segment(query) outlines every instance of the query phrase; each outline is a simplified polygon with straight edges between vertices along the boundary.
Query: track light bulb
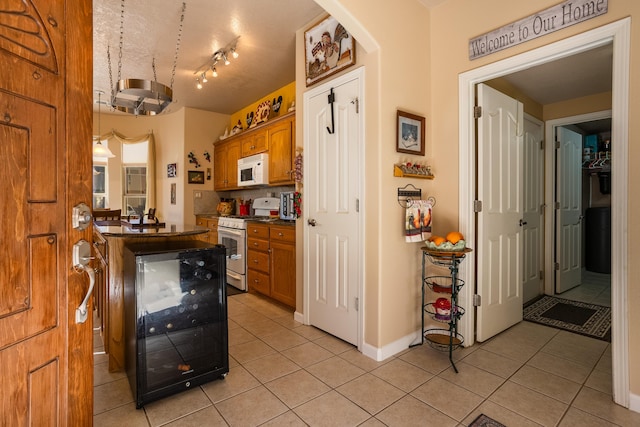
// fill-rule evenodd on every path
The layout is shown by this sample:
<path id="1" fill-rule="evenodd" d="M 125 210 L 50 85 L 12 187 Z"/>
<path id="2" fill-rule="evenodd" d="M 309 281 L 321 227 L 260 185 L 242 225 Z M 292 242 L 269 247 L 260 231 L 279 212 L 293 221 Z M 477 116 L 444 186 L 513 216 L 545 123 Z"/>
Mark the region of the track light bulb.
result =
<path id="1" fill-rule="evenodd" d="M 218 75 L 216 68 L 215 69 L 215 66 L 212 70 L 212 75 L 214 78 L 219 76 Z"/>
<path id="2" fill-rule="evenodd" d="M 202 89 L 203 86 L 202 85 L 199 79 L 197 77 L 196 82 L 197 80 L 197 86 L 196 84 L 197 89 Z"/>
<path id="3" fill-rule="evenodd" d="M 232 50 L 231 48 L 232 56 L 235 59 L 237 59 L 239 55 L 234 47 Z"/>
<path id="4" fill-rule="evenodd" d="M 225 65 L 229 65 L 230 63 L 230 62 L 227 57 L 226 54 L 223 54 L 224 62 Z"/>
<path id="5" fill-rule="evenodd" d="M 207 79 L 206 75 L 206 71 L 202 73 L 202 82 L 205 83 L 209 80 Z"/>

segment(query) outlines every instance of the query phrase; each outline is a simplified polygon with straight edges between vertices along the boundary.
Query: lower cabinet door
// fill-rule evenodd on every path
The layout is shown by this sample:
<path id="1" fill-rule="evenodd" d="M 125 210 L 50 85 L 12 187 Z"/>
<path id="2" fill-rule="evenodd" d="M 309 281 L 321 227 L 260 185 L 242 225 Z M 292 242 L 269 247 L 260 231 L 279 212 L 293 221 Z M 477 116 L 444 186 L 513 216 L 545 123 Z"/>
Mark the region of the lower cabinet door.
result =
<path id="1" fill-rule="evenodd" d="M 247 269 L 247 278 L 248 286 L 250 291 L 255 291 L 265 295 L 270 296 L 270 278 L 268 274 L 252 269 Z"/>
<path id="2" fill-rule="evenodd" d="M 271 275 L 271 297 L 291 307 L 296 307 L 296 282 L 295 273 L 296 269 L 295 258 L 295 244 L 275 242 L 271 240 L 271 260 L 272 264 Z"/>

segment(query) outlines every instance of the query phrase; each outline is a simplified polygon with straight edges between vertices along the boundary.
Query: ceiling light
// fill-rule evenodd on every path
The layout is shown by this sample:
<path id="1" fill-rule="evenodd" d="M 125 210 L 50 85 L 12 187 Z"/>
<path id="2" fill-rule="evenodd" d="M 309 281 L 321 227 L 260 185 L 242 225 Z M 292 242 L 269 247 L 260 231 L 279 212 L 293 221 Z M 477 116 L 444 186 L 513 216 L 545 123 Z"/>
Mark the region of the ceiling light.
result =
<path id="1" fill-rule="evenodd" d="M 196 85 L 197 89 L 202 89 L 203 87 L 202 83 L 201 83 L 199 78 L 196 78 L 197 83 Z"/>
<path id="2" fill-rule="evenodd" d="M 211 69 L 213 77 L 218 77 L 216 66 L 220 63 L 227 65 L 231 64 L 229 58 L 238 58 L 237 45 L 239 36 L 225 47 L 217 50 L 211 56 L 207 62 L 197 69 L 194 73 L 203 83 L 207 81 L 206 76 L 206 72 Z"/>
<path id="3" fill-rule="evenodd" d="M 116 156 L 110 151 L 108 147 L 102 145 L 100 138 L 101 138 L 101 106 L 102 102 L 101 99 L 101 95 L 105 92 L 101 91 L 96 91 L 98 94 L 98 137 L 93 139 L 97 141 L 93 146 L 93 157 L 104 158 L 112 158 Z"/>
<path id="4" fill-rule="evenodd" d="M 182 3 L 182 11 L 175 50 L 173 68 L 171 74 L 171 84 L 167 86 L 157 81 L 155 62 L 155 57 L 152 62 L 153 80 L 139 79 L 121 79 L 122 55 L 124 27 L 124 8 L 125 0 L 122 0 L 121 5 L 120 39 L 119 43 L 118 73 L 116 86 L 111 79 L 112 94 L 111 95 L 111 107 L 119 111 L 132 114 L 154 115 L 160 113 L 172 102 L 173 94 L 172 88 L 175 76 L 178 55 L 181 39 L 186 3 Z M 111 69 L 111 60 L 109 48 L 107 52 L 109 67 L 109 75 L 112 76 Z"/>

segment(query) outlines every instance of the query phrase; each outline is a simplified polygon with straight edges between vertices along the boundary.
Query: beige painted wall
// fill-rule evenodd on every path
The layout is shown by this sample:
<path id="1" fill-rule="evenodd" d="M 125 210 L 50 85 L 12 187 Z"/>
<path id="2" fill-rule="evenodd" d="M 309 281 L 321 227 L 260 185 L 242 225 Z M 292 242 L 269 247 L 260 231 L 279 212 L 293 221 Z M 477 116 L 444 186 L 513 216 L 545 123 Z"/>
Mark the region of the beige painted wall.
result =
<path id="1" fill-rule="evenodd" d="M 154 116 L 133 116 L 129 115 L 101 113 L 101 131 L 103 135 L 112 129 L 125 136 L 134 138 L 153 132 L 156 144 L 156 204 L 158 217 L 165 222 L 192 224 L 196 221 L 193 212 L 193 189 L 213 190 L 213 181 L 206 181 L 205 185 L 187 184 L 187 170 L 204 170 L 208 167 L 212 168 L 212 164 L 206 161 L 203 154 L 206 149 L 213 156 L 213 143 L 228 125 L 229 115 L 216 113 L 190 108 L 182 108 L 176 112 L 170 114 Z M 117 209 L 121 207 L 121 149 L 118 140 L 111 139 L 108 146 L 117 157 L 109 160 L 109 175 L 110 207 Z M 174 178 L 167 178 L 166 171 L 168 163 L 177 163 L 178 176 Z M 188 163 L 188 151 L 193 151 L 202 166 L 198 169 Z M 170 183 L 176 183 L 176 205 L 170 205 Z M 94 132 L 97 133 L 97 116 L 94 112 Z"/>
<path id="2" fill-rule="evenodd" d="M 437 199 L 434 215 L 434 231 L 441 234 L 458 226 L 458 150 L 458 78 L 459 74 L 629 16 L 640 20 L 640 1 L 610 1 L 607 14 L 474 61 L 468 60 L 468 43 L 469 39 L 554 5 L 559 0 L 541 0 L 534 2 L 519 0 L 448 0 L 428 11 L 416 0 L 407 0 L 378 4 L 374 8 L 367 0 L 315 0 L 342 23 L 346 29 L 372 49 L 379 45 L 380 60 L 374 65 L 379 76 L 367 85 L 367 107 L 377 102 L 380 109 L 373 114 L 367 109 L 367 157 L 366 270 L 378 272 L 365 286 L 368 305 L 370 293 L 376 293 L 380 316 L 375 319 L 369 316 L 369 308 L 365 308 L 365 341 L 377 347 L 388 345 L 418 327 L 417 289 L 419 281 L 418 246 L 404 244 L 401 237 L 401 210 L 395 203 L 395 188 L 410 181 L 422 188 L 425 195 L 434 195 Z M 411 109 L 427 116 L 427 160 L 432 166 L 436 179 L 432 182 L 419 182 L 391 177 L 392 164 L 403 158 L 392 151 L 396 108 Z M 630 64 L 629 159 L 640 159 L 640 146 L 634 143 L 640 130 L 640 123 L 632 119 L 640 113 L 640 106 L 634 100 L 640 96 L 640 52 L 633 44 Z M 629 355 L 632 393 L 640 394 L 640 365 L 634 361 L 640 360 L 640 337 L 633 328 L 640 323 L 640 312 L 632 310 L 629 315 L 630 337 Z M 628 226 L 628 262 L 630 278 L 640 276 L 640 265 L 631 262 L 640 255 L 640 224 L 631 220 Z M 629 165 L 629 219 L 640 207 L 640 195 L 633 192 L 634 183 L 640 182 L 640 169 Z M 640 290 L 631 279 L 629 289 L 629 307 L 640 305 Z M 632 28 L 631 41 L 640 40 L 640 28 L 636 24 Z"/>
<path id="3" fill-rule="evenodd" d="M 416 332 L 420 321 L 418 304 L 420 260 L 418 243 L 405 243 L 403 234 L 404 210 L 397 202 L 397 189 L 410 182 L 422 189 L 424 196 L 434 194 L 435 181 L 392 178 L 394 162 L 424 160 L 424 157 L 401 154 L 395 151 L 396 114 L 398 109 L 425 116 L 427 131 L 432 124 L 428 112 L 430 97 L 428 84 L 430 73 L 429 57 L 430 45 L 428 37 L 429 11 L 417 1 L 377 2 L 374 8 L 367 0 L 316 0 L 350 32 L 358 42 L 357 66 L 366 66 L 365 77 L 366 92 L 364 101 L 365 123 L 365 177 L 363 201 L 365 218 L 364 336 L 365 344 L 378 348 Z M 431 159 L 432 145 L 427 137 L 425 159 Z M 304 81 L 304 69 L 298 68 L 297 81 Z M 299 84 L 298 100 L 306 89 Z M 302 129 L 298 127 L 298 141 L 302 141 Z M 300 48 L 297 55 L 305 55 Z"/>

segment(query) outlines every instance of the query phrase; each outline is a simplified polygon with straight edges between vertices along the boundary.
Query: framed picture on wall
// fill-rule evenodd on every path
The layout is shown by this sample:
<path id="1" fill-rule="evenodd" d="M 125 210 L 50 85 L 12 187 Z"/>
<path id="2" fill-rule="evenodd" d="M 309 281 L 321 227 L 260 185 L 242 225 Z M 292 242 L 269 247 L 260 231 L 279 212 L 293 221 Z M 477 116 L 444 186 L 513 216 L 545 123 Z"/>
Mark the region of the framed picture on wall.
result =
<path id="1" fill-rule="evenodd" d="M 172 205 L 176 205 L 176 183 L 171 183 L 170 190 L 170 202 Z"/>
<path id="2" fill-rule="evenodd" d="M 355 42 L 353 38 L 335 18 L 329 16 L 314 25 L 305 32 L 305 43 L 306 85 L 309 86 L 316 83 L 321 80 L 350 66 L 355 64 Z"/>
<path id="3" fill-rule="evenodd" d="M 177 163 L 167 164 L 167 177 L 169 178 L 176 177 L 177 175 Z"/>
<path id="4" fill-rule="evenodd" d="M 204 184 L 205 181 L 204 176 L 204 171 L 188 171 L 188 183 L 191 184 Z"/>
<path id="5" fill-rule="evenodd" d="M 397 112 L 397 132 L 396 151 L 409 154 L 422 155 L 424 156 L 425 152 L 425 119 L 426 118 L 399 110 Z"/>

